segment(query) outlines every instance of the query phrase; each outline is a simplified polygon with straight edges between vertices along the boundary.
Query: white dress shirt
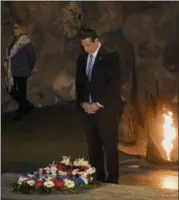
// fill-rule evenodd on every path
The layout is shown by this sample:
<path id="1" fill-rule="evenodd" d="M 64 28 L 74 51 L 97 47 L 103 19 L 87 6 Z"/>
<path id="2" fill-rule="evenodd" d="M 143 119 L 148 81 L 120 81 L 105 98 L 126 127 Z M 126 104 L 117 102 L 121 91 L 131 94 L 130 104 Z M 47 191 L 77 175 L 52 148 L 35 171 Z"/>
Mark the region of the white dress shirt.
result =
<path id="1" fill-rule="evenodd" d="M 87 60 L 86 69 L 86 73 L 89 73 L 88 72 L 88 66 L 90 65 L 88 65 L 90 57 L 90 55 L 93 55 L 93 65 L 94 67 L 94 65 L 96 58 L 97 55 L 101 46 L 101 43 L 99 43 L 99 45 L 95 52 L 93 54 L 89 54 Z M 87 74 L 87 75 L 88 75 L 89 74 Z M 93 67 L 92 67 L 92 68 L 93 68 Z"/>

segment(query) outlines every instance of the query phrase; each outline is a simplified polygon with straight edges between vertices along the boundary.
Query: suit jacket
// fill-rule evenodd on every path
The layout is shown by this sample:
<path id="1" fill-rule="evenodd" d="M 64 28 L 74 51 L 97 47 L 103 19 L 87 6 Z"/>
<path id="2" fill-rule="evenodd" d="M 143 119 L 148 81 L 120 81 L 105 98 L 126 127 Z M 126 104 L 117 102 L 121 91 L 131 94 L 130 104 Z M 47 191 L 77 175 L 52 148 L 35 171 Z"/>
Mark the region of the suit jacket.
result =
<path id="1" fill-rule="evenodd" d="M 31 42 L 25 45 L 24 46 L 24 47 L 17 51 L 17 52 L 11 59 L 11 68 L 13 76 L 21 77 L 24 76 L 29 76 L 31 73 L 34 67 L 36 60 L 36 53 L 33 45 Z"/>
<path id="2" fill-rule="evenodd" d="M 122 102 L 121 98 L 120 85 L 120 65 L 118 53 L 115 51 L 113 51 L 106 49 L 102 44 L 100 48 L 96 57 L 95 63 L 94 63 L 92 72 L 91 81 L 88 80 L 88 77 L 86 73 L 86 69 L 88 54 L 86 53 L 81 53 L 78 58 L 77 64 L 76 79 L 76 91 L 77 103 L 79 107 L 81 102 L 89 102 L 89 94 L 91 95 L 93 102 L 97 102 L 104 106 L 103 110 L 104 109 L 115 109 L 113 110 L 120 108 Z"/>

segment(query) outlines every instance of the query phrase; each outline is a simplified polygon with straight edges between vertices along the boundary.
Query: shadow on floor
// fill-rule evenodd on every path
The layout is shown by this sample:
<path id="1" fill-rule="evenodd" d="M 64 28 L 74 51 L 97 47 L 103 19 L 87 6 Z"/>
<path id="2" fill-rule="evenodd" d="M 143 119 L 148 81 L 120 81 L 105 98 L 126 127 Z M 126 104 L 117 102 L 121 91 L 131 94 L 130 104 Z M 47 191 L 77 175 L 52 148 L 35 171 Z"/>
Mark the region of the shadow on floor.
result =
<path id="1" fill-rule="evenodd" d="M 87 147 L 83 125 L 82 115 L 76 110 L 76 106 L 75 101 L 67 105 L 46 107 L 39 109 L 34 110 L 21 121 L 17 122 L 12 121 L 13 113 L 9 113 L 2 115 L 2 171 L 7 171 L 12 170 L 15 172 L 27 170 L 30 170 L 35 167 L 41 165 L 46 166 L 47 163 L 51 163 L 55 160 L 60 160 L 63 155 L 71 156 L 75 159 L 77 157 L 83 157 L 87 158 Z M 120 160 L 125 160 L 133 158 L 136 158 L 136 156 L 131 156 L 121 152 L 119 156 Z"/>

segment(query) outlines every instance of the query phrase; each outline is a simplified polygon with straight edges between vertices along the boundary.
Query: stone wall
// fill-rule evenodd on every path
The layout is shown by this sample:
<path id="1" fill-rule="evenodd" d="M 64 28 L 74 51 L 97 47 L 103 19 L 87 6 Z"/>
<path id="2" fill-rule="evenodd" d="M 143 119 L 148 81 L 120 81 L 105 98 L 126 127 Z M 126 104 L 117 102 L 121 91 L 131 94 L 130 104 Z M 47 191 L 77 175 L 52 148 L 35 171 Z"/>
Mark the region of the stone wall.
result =
<path id="1" fill-rule="evenodd" d="M 51 105 L 75 99 L 75 90 L 74 83 L 75 79 L 76 61 L 80 48 L 78 37 L 78 32 L 82 24 L 97 30 L 103 43 L 107 44 L 118 51 L 120 55 L 122 72 L 122 86 L 123 96 L 130 101 L 130 93 L 132 86 L 131 76 L 132 66 L 135 65 L 137 74 L 138 88 L 138 94 L 140 102 L 145 102 L 145 92 L 147 91 L 155 96 L 156 94 L 156 79 L 159 83 L 160 96 L 165 99 L 172 100 L 177 93 L 177 86 L 176 82 L 178 78 L 176 75 L 179 65 L 178 53 L 179 44 L 178 40 L 179 30 L 178 22 L 179 16 L 179 2 L 173 2 L 102 2 L 29 2 L 5 2 L 1 2 L 2 6 L 2 59 L 3 61 L 5 49 L 11 37 L 11 26 L 10 24 L 13 19 L 19 18 L 25 21 L 29 35 L 30 35 L 37 51 L 37 62 L 36 66 L 38 70 L 37 74 L 32 75 L 29 81 L 28 97 L 36 105 Z M 1 79 L 2 99 L 1 103 L 3 112 L 14 110 L 16 105 L 5 91 L 4 72 L 2 67 Z"/>

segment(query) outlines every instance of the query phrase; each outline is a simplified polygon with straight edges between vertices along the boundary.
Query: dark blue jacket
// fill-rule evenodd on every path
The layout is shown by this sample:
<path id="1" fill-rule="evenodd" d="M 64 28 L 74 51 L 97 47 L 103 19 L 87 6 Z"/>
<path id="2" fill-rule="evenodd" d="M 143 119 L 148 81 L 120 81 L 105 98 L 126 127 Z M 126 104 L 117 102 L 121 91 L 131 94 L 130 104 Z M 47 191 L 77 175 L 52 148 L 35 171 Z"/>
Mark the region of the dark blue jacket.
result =
<path id="1" fill-rule="evenodd" d="M 36 59 L 36 53 L 33 45 L 30 41 L 30 43 L 26 44 L 23 48 L 19 49 L 16 53 L 11 59 L 11 65 L 12 75 L 15 76 L 19 77 L 28 76 L 30 75 L 35 65 Z"/>

